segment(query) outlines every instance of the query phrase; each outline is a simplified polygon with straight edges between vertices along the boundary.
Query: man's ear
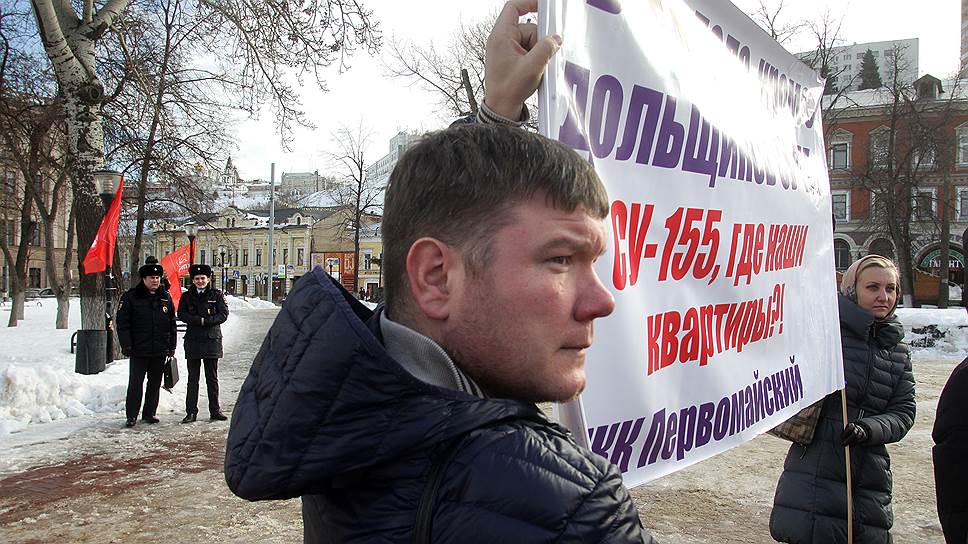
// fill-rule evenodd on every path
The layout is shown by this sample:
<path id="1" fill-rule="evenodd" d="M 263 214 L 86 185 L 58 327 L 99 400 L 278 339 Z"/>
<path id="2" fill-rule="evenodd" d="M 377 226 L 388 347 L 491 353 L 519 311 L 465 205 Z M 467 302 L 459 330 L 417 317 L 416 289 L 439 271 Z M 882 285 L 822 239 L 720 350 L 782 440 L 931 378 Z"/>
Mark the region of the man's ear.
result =
<path id="1" fill-rule="evenodd" d="M 458 253 L 447 244 L 431 237 L 424 237 L 415 241 L 411 246 L 406 259 L 406 268 L 413 302 L 423 315 L 431 319 L 442 320 L 449 318 L 452 297 L 453 282 L 459 273 L 456 268 L 461 262 Z"/>

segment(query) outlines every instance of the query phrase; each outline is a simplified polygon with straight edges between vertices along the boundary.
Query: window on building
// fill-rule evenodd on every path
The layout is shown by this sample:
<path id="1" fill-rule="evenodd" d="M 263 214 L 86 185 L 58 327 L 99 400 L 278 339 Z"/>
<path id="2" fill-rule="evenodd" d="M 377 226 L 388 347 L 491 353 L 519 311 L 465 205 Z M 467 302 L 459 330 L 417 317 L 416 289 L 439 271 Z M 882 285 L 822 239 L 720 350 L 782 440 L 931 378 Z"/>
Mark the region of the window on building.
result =
<path id="1" fill-rule="evenodd" d="M 29 268 L 28 273 L 28 287 L 33 288 L 41 288 L 41 268 Z"/>
<path id="2" fill-rule="evenodd" d="M 255 266 L 261 266 L 262 264 L 262 249 L 257 248 L 255 251 Z"/>
<path id="3" fill-rule="evenodd" d="M 959 220 L 964 221 L 968 221 L 968 189 L 961 189 L 958 193 L 958 200 L 957 204 L 958 208 L 958 216 Z M 968 243 L 968 240 L 964 241 Z"/>
<path id="4" fill-rule="evenodd" d="M 248 266 L 248 260 L 249 256 L 248 251 L 247 249 L 243 249 L 242 254 L 242 266 L 244 267 Z"/>
<path id="5" fill-rule="evenodd" d="M 935 148 L 931 145 L 927 143 L 913 150 L 912 155 L 912 168 L 921 169 L 932 169 L 935 165 Z"/>
<path id="6" fill-rule="evenodd" d="M 207 264 L 206 261 L 206 251 L 202 249 L 199 253 L 199 264 Z"/>
<path id="7" fill-rule="evenodd" d="M 31 221 L 29 225 L 29 245 L 34 246 L 41 246 L 41 224 L 35 221 Z"/>
<path id="8" fill-rule="evenodd" d="M 850 144 L 847 142 L 834 142 L 831 146 L 830 151 L 829 164 L 831 169 L 847 169 L 849 166 L 849 156 Z"/>
<path id="9" fill-rule="evenodd" d="M 968 128 L 958 131 L 957 136 L 958 145 L 957 154 L 957 158 L 959 165 L 968 165 Z"/>
<path id="10" fill-rule="evenodd" d="M 301 225 L 301 217 L 297 216 L 296 219 L 296 225 Z"/>
<path id="11" fill-rule="evenodd" d="M 363 255 L 363 269 L 366 271 L 372 270 L 371 269 L 372 250 L 366 250 Z"/>
<path id="12" fill-rule="evenodd" d="M 885 212 L 884 208 L 883 203 L 878 197 L 877 193 L 871 191 L 869 196 L 870 196 L 869 210 L 871 215 L 881 214 Z"/>
<path id="13" fill-rule="evenodd" d="M 856 60 L 862 60 L 864 56 L 864 53 L 857 53 L 856 56 Z"/>
<path id="14" fill-rule="evenodd" d="M 834 242 L 835 256 L 835 266 L 837 270 L 846 270 L 852 262 L 852 258 L 849 244 L 845 241 L 837 238 Z"/>
<path id="15" fill-rule="evenodd" d="M 304 249 L 302 248 L 297 248 L 297 266 L 303 266 L 304 264 Z"/>
<path id="16" fill-rule="evenodd" d="M 239 256 L 239 250 L 235 248 L 234 253 L 233 266 L 239 267 L 239 261 L 240 263 Z"/>
<path id="17" fill-rule="evenodd" d="M 226 218 L 225 220 L 226 228 L 228 228 L 231 226 L 231 222 L 229 218 Z"/>
<path id="18" fill-rule="evenodd" d="M 849 191 L 831 191 L 832 207 L 834 217 L 838 223 L 843 222 L 847 222 L 850 220 L 849 213 Z"/>
<path id="19" fill-rule="evenodd" d="M 16 171 L 5 171 L 4 176 L 4 190 L 7 194 L 11 194 L 15 193 L 16 189 Z"/>
<path id="20" fill-rule="evenodd" d="M 876 168 L 880 167 L 882 168 L 888 166 L 889 152 L 889 130 L 881 130 L 876 132 L 872 132 L 870 136 L 870 152 L 869 157 L 870 165 Z"/>
<path id="21" fill-rule="evenodd" d="M 931 190 L 919 190 L 913 198 L 913 212 L 912 216 L 919 219 L 929 219 L 934 217 L 934 192 Z"/>
<path id="22" fill-rule="evenodd" d="M 288 248 L 283 248 L 282 252 L 283 258 L 283 263 L 281 264 L 288 265 L 288 260 L 289 252 Z"/>
<path id="23" fill-rule="evenodd" d="M 895 258 L 893 245 L 888 239 L 880 238 L 870 244 L 870 248 L 869 253 L 886 257 L 893 260 Z"/>
<path id="24" fill-rule="evenodd" d="M 272 252 L 272 262 L 274 265 L 278 264 L 276 249 L 273 249 Z"/>

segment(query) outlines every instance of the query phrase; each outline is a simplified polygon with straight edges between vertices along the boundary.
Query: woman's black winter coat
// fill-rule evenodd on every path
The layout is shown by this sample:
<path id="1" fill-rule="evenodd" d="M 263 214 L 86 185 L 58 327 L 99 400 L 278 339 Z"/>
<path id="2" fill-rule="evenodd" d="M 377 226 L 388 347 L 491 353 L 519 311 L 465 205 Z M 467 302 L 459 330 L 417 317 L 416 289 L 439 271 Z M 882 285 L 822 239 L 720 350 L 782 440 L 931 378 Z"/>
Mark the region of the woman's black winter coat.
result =
<path id="1" fill-rule="evenodd" d="M 124 293 L 120 300 L 116 319 L 119 342 L 123 354 L 132 357 L 165 357 L 175 351 L 177 340 L 175 310 L 168 291 L 160 287 L 152 294 L 144 285 L 142 281 Z"/>
<path id="2" fill-rule="evenodd" d="M 910 351 L 902 342 L 903 328 L 894 316 L 880 322 L 848 298 L 840 296 L 839 305 L 849 421 L 857 423 L 867 432 L 866 442 L 850 447 L 854 511 L 854 543 L 891 543 L 889 531 L 893 523 L 891 504 L 892 480 L 889 455 L 884 445 L 901 440 L 913 425 L 916 409 Z M 847 542 L 847 507 L 845 459 L 840 437 L 844 427 L 840 394 L 838 390 L 826 397 L 813 441 L 806 447 L 796 444 L 790 447 L 776 491 L 770 525 L 772 536 L 779 542 L 830 544 Z"/>
<path id="3" fill-rule="evenodd" d="M 185 359 L 218 358 L 223 357 L 222 344 L 222 334 L 219 326 L 226 321 L 228 316 L 228 308 L 222 291 L 209 287 L 200 296 L 194 286 L 188 289 L 182 296 L 179 302 L 178 319 L 188 324 L 184 340 Z"/>

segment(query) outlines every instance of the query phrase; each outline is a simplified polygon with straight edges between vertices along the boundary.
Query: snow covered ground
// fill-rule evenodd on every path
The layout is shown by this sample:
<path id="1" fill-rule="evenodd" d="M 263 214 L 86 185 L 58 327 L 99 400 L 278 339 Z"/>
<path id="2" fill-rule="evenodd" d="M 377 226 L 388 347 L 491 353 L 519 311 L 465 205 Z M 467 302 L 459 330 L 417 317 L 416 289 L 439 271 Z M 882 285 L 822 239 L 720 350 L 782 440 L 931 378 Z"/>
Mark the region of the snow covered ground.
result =
<path id="1" fill-rule="evenodd" d="M 78 299 L 72 299 L 69 329 L 55 330 L 56 299 L 43 299 L 26 303 L 25 318 L 16 328 L 0 327 L 0 444 L 4 437 L 33 425 L 102 413 L 123 413 L 128 374 L 127 359 L 115 361 L 104 372 L 94 375 L 83 375 L 74 373 L 75 357 L 70 351 L 70 337 L 80 326 L 80 307 Z M 275 308 L 274 304 L 254 298 L 244 299 L 226 296 L 231 315 L 222 327 L 225 344 L 233 343 L 239 319 L 236 311 L 254 308 Z M 162 390 L 158 411 L 183 408 L 187 372 L 180 344 L 176 354 L 179 361 L 182 378 L 170 394 Z M 10 304 L 0 307 L 0 320 L 5 324 L 9 316 Z"/>

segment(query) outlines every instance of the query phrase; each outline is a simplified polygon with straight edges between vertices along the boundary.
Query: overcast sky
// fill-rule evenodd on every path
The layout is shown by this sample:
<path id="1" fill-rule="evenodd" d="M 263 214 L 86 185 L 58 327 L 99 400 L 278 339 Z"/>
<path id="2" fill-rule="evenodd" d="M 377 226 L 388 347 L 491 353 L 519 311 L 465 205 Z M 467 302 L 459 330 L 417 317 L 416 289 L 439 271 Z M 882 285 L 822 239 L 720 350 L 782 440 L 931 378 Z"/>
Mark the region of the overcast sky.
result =
<path id="1" fill-rule="evenodd" d="M 341 74 L 333 67 L 327 79 L 329 90 L 326 94 L 305 86 L 302 96 L 310 120 L 318 126 L 315 131 L 297 130 L 291 152 L 283 152 L 267 111 L 257 121 L 247 120 L 240 123 L 237 132 L 238 150 L 232 155 L 243 179 L 269 178 L 271 162 L 276 162 L 276 180 L 284 172 L 301 172 L 319 170 L 322 175 L 331 169 L 322 153 L 333 146 L 331 135 L 340 125 L 355 127 L 361 123 L 371 131 L 368 160 L 374 162 L 386 153 L 389 139 L 400 130 L 436 129 L 445 126 L 449 120 L 434 113 L 435 97 L 416 88 L 408 88 L 402 80 L 387 78 L 378 59 L 359 53 L 351 62 L 351 70 Z M 788 19 L 818 19 L 824 8 L 843 20 L 841 36 L 847 44 L 896 39 L 919 38 L 919 74 L 930 73 L 943 79 L 956 71 L 959 57 L 961 9 L 959 0 L 799 0 L 785 0 Z M 379 22 L 386 42 L 396 37 L 423 45 L 431 42 L 443 46 L 461 23 L 475 23 L 501 8 L 503 2 L 495 0 L 364 0 Z M 803 39 L 785 44 L 793 52 L 812 48 L 810 40 Z M 748 12 L 754 10 L 760 0 L 734 0 L 734 4 Z"/>

